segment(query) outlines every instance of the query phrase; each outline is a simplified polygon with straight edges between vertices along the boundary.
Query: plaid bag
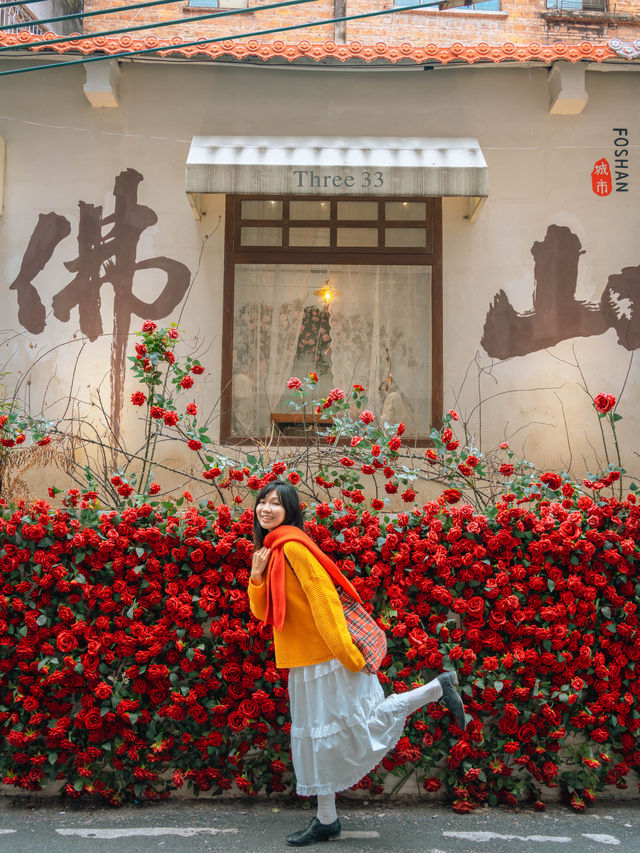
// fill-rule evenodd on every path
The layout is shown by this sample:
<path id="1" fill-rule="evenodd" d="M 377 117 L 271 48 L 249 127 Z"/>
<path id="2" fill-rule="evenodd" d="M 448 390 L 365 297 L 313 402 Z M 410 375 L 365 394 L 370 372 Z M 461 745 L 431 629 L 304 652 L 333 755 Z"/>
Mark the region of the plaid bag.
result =
<path id="1" fill-rule="evenodd" d="M 386 635 L 361 604 L 356 601 L 344 590 L 337 589 L 344 612 L 347 627 L 353 642 L 361 652 L 365 660 L 364 671 L 373 674 L 377 672 L 387 652 L 387 646 Z"/>

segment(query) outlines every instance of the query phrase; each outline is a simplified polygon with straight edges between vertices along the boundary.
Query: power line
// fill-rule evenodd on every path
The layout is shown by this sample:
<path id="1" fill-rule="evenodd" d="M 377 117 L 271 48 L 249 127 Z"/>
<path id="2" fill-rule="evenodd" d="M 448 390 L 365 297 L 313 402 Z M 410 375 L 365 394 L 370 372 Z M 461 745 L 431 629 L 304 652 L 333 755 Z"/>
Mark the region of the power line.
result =
<path id="1" fill-rule="evenodd" d="M 217 37 L 181 43 L 180 48 L 204 46 L 210 44 L 290 31 L 315 27 L 391 14 L 404 11 L 432 7 L 439 4 L 443 0 L 430 0 L 425 3 L 418 3 L 405 6 L 376 11 L 307 22 L 300 22 L 292 25 Z M 169 53 L 175 50 L 177 46 L 171 45 L 165 45 L 111 54 L 102 55 L 64 62 L 1 71 L 0 76 L 5 76 L 41 70 L 46 70 L 68 66 L 128 57 L 152 53 Z M 52 42 L 46 41 L 38 44 L 46 46 Z M 14 46 L 22 48 L 28 45 Z"/>
<path id="2" fill-rule="evenodd" d="M 181 24 L 197 22 L 230 16 L 244 14 L 258 10 L 270 10 L 288 6 L 317 2 L 317 0 L 284 0 L 273 4 L 229 10 L 192 17 L 186 20 L 182 18 L 159 22 L 142 24 L 104 31 L 94 32 L 87 34 L 77 34 L 28 43 L 28 48 L 46 47 L 61 43 L 91 40 L 101 37 L 150 29 L 167 27 Z M 17 45 L 5 45 L 0 47 L 0 53 L 16 49 Z M 32 26 L 34 21 L 24 23 L 24 26 Z M 11 24 L 4 27 L 0 27 L 0 31 L 10 28 Z M 52 19 L 36 22 L 40 23 L 49 23 Z"/>

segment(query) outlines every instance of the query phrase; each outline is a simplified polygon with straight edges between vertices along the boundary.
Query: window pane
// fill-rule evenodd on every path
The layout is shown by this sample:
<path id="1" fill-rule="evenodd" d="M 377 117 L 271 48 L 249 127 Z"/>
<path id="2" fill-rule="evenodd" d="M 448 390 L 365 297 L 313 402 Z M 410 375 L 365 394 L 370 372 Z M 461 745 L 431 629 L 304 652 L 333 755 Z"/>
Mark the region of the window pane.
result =
<path id="1" fill-rule="evenodd" d="M 368 406 L 382 423 L 405 423 L 408 435 L 428 435 L 431 406 L 431 271 L 429 267 L 397 265 L 339 265 L 324 267 L 301 264 L 236 264 L 234 306 L 232 402 L 232 427 L 234 435 L 267 436 L 274 425 L 284 433 L 299 434 L 306 428 L 289 404 L 297 396 L 285 386 L 290 375 L 302 377 L 312 370 L 319 377 L 315 397 L 326 397 L 331 389 L 361 383 L 367 388 Z M 322 296 L 329 287 L 332 297 L 327 301 Z M 310 422 L 314 412 L 306 412 Z"/>
<path id="2" fill-rule="evenodd" d="M 385 220 L 419 220 L 424 221 L 426 218 L 426 204 L 423 202 L 413 202 L 406 201 L 402 202 L 387 202 L 385 205 Z"/>
<path id="3" fill-rule="evenodd" d="M 292 220 L 306 219 L 319 220 L 330 218 L 330 203 L 327 201 L 290 201 L 289 218 Z"/>
<path id="4" fill-rule="evenodd" d="M 292 246 L 326 247 L 330 245 L 330 228 L 320 228 L 316 229 L 312 228 L 290 227 L 289 232 L 289 245 Z"/>
<path id="5" fill-rule="evenodd" d="M 422 248 L 426 247 L 426 229 L 414 228 L 387 228 L 385 231 L 385 243 L 387 247 L 417 247 Z"/>
<path id="6" fill-rule="evenodd" d="M 278 227 L 266 227 L 262 228 L 252 227 L 241 227 L 241 244 L 247 246 L 280 246 L 282 243 L 282 228 Z"/>
<path id="7" fill-rule="evenodd" d="M 356 247 L 378 247 L 378 228 L 337 228 L 337 247 L 344 247 L 351 246 Z"/>
<path id="8" fill-rule="evenodd" d="M 378 216 L 378 202 L 373 202 L 346 201 L 337 203 L 337 211 L 338 219 L 353 220 L 365 220 L 370 219 L 377 220 Z"/>
<path id="9" fill-rule="evenodd" d="M 281 219 L 283 214 L 283 208 L 282 201 L 264 199 L 266 200 L 246 200 L 241 202 L 241 219 L 256 219 L 260 220 L 269 219 Z"/>

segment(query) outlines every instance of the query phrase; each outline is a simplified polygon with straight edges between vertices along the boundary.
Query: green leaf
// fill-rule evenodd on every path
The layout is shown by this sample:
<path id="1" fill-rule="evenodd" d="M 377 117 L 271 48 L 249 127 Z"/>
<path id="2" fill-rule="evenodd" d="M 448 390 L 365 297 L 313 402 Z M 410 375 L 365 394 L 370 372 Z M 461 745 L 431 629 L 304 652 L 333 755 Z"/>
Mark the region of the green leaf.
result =
<path id="1" fill-rule="evenodd" d="M 49 752 L 48 755 L 48 760 L 51 766 L 55 766 L 57 759 L 57 752 Z"/>
<path id="2" fill-rule="evenodd" d="M 555 589 L 555 583 L 552 579 L 548 579 L 547 583 L 549 591 L 553 592 Z"/>
<path id="3" fill-rule="evenodd" d="M 142 557 L 145 553 L 145 549 L 143 547 L 137 546 L 136 545 L 135 551 L 138 557 Z"/>

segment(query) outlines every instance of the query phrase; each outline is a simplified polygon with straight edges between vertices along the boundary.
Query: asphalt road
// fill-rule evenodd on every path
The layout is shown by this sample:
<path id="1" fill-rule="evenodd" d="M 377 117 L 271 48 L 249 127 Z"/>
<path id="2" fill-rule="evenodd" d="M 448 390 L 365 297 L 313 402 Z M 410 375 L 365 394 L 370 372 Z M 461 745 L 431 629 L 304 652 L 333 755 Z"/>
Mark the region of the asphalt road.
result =
<path id="1" fill-rule="evenodd" d="M 258 853 L 291 850 L 284 842 L 286 834 L 306 826 L 314 812 L 295 805 L 223 800 L 174 800 L 117 809 L 59 800 L 0 797 L 0 851 L 10 853 L 137 853 L 152 851 L 167 853 L 204 853 L 219 851 L 226 853 Z M 482 809 L 469 815 L 457 815 L 443 804 L 421 803 L 389 806 L 377 802 L 366 805 L 358 802 L 339 808 L 343 829 L 341 840 L 310 848 L 342 853 L 395 853 L 555 853 L 640 853 L 640 811 L 636 800 L 600 803 L 581 815 L 555 804 L 542 814 L 531 810 Z"/>

